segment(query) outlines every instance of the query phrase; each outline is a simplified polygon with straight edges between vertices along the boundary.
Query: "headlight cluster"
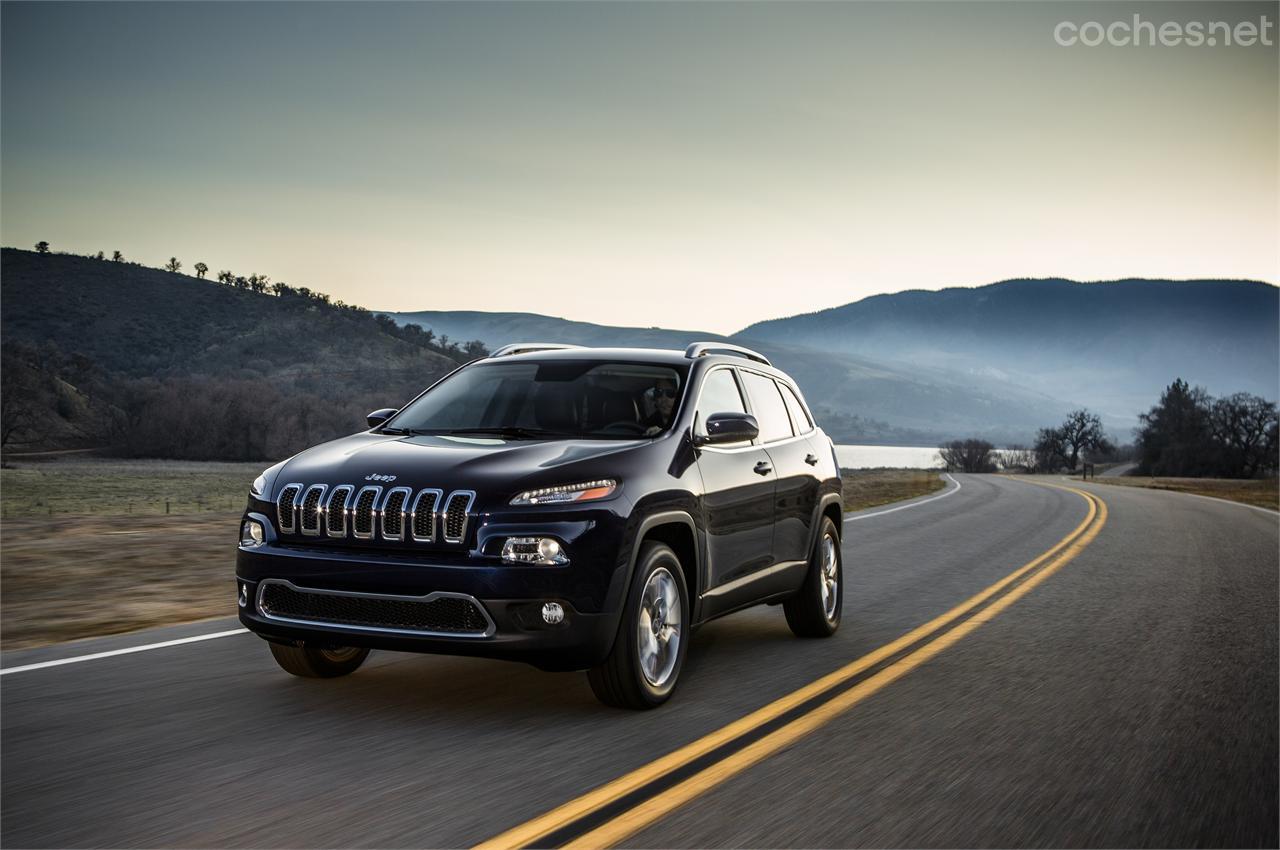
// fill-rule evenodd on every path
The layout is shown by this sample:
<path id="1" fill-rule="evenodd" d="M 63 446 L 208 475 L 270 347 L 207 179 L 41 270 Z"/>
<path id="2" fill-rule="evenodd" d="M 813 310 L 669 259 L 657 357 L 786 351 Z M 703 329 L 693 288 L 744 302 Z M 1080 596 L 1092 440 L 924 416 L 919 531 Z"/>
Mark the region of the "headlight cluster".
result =
<path id="1" fill-rule="evenodd" d="M 246 547 L 255 547 L 263 545 L 266 539 L 264 526 L 257 520 L 252 518 L 246 518 L 242 524 L 240 536 L 240 545 Z"/>
<path id="2" fill-rule="evenodd" d="M 555 504 L 581 502 L 602 499 L 611 495 L 617 490 L 617 482 L 612 479 L 600 479 L 581 483 L 549 487 L 526 491 L 521 493 L 511 500 L 511 505 Z"/>
<path id="3" fill-rule="evenodd" d="M 559 542 L 553 538 L 521 537 L 512 537 L 505 540 L 501 554 L 502 559 L 507 562 L 549 566 L 561 565 L 568 562 L 568 558 Z"/>

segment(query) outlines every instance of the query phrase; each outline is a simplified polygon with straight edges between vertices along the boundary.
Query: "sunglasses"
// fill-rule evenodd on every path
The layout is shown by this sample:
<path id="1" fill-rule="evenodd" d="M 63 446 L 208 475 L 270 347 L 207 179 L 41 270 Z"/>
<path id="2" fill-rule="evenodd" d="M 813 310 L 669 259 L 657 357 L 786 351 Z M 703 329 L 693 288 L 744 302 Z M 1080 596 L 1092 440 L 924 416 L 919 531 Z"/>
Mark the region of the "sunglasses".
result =
<path id="1" fill-rule="evenodd" d="M 674 399 L 676 396 L 676 390 L 673 388 L 654 388 L 654 394 L 655 398 L 663 398 Z"/>

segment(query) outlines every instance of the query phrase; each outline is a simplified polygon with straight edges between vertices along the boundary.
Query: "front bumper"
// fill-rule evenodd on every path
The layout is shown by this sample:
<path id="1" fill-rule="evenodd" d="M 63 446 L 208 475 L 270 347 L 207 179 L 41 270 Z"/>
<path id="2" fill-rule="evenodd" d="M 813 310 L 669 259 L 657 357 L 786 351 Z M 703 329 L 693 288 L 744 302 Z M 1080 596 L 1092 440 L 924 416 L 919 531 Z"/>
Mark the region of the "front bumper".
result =
<path id="1" fill-rule="evenodd" d="M 580 562 L 557 568 L 502 564 L 491 558 L 431 559 L 429 555 L 341 550 L 283 545 L 273 541 L 263 546 L 239 549 L 237 560 L 238 594 L 243 601 L 238 614 L 243 625 L 266 639 L 281 642 L 360 646 L 388 650 L 476 656 L 522 661 L 550 670 L 582 669 L 599 663 L 607 656 L 617 632 L 619 612 L 598 610 L 602 581 L 608 585 L 613 564 L 596 569 Z M 261 585 L 268 581 L 285 582 L 299 589 L 342 594 L 365 594 L 419 598 L 435 593 L 462 595 L 473 599 L 493 625 L 482 634 L 454 635 L 348 624 L 291 621 L 274 617 L 259 604 Z M 547 602 L 558 602 L 564 610 L 564 621 L 551 626 L 542 620 L 541 608 Z"/>

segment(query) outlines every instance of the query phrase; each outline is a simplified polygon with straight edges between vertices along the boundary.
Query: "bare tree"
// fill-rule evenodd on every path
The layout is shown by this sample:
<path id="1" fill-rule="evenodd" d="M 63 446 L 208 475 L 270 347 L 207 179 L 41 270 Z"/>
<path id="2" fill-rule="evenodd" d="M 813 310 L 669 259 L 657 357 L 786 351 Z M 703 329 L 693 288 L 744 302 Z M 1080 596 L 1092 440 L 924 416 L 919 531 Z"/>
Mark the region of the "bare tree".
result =
<path id="1" fill-rule="evenodd" d="M 994 460 L 994 445 L 984 440 L 972 438 L 964 440 L 956 440 L 943 444 L 939 448 L 940 457 L 949 470 L 971 473 L 993 472 L 996 468 Z"/>
<path id="2" fill-rule="evenodd" d="M 1027 471 L 1031 471 L 1037 468 L 1036 454 L 1033 450 L 1020 445 L 1012 445 L 1002 452 L 999 461 L 1001 467 L 1005 469 L 1019 469 Z"/>
<path id="3" fill-rule="evenodd" d="M 162 267 L 167 271 L 174 273 L 179 272 L 182 267 L 182 263 L 175 257 L 171 257 L 169 261 Z"/>
<path id="4" fill-rule="evenodd" d="M 45 254 L 50 253 L 50 246 L 49 242 L 41 240 L 35 244 L 35 249 L 38 253 Z"/>
<path id="5" fill-rule="evenodd" d="M 1062 425 L 1056 429 L 1065 449 L 1065 459 L 1070 470 L 1075 470 L 1082 453 L 1102 454 L 1111 451 L 1113 447 L 1105 434 L 1099 417 L 1085 409 L 1080 409 L 1070 413 Z"/>
<path id="6" fill-rule="evenodd" d="M 198 279 L 204 279 L 209 267 L 203 262 L 197 262 L 194 267 Z"/>
<path id="7" fill-rule="evenodd" d="M 120 250 L 113 251 L 112 260 L 114 262 L 124 262 L 124 256 Z"/>
<path id="8" fill-rule="evenodd" d="M 1237 393 L 1213 402 L 1209 416 L 1210 431 L 1222 455 L 1219 469 L 1244 477 L 1254 477 L 1258 472 L 1276 467 L 1275 448 L 1268 445 L 1274 440 L 1277 418 L 1277 404 L 1248 393 Z"/>

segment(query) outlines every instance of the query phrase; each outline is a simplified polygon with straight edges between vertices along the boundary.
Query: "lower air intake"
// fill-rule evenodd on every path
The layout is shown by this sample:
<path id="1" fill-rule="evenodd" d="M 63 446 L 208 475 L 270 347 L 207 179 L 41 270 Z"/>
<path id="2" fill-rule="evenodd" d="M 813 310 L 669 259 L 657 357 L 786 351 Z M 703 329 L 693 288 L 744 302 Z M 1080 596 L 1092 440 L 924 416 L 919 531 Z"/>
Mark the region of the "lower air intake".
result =
<path id="1" fill-rule="evenodd" d="M 476 637 L 486 637 L 494 631 L 494 625 L 476 599 L 466 595 L 436 593 L 421 597 L 348 593 L 300 588 L 282 581 L 268 580 L 263 582 L 258 599 L 259 612 L 268 619 L 306 624 L 329 625 L 402 633 Z"/>

